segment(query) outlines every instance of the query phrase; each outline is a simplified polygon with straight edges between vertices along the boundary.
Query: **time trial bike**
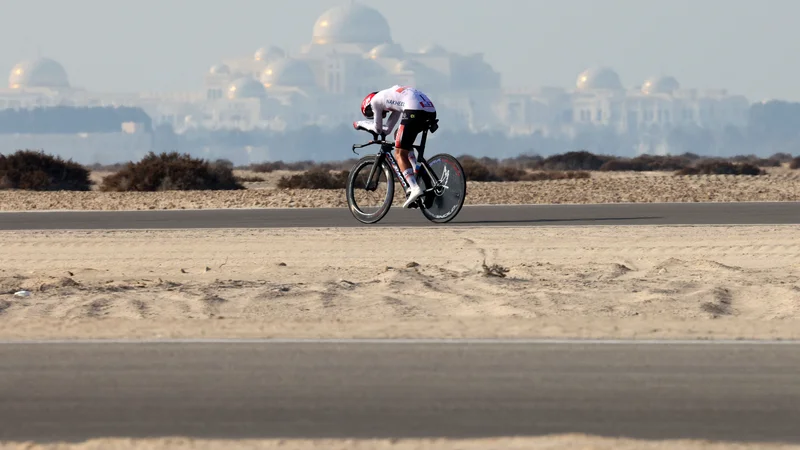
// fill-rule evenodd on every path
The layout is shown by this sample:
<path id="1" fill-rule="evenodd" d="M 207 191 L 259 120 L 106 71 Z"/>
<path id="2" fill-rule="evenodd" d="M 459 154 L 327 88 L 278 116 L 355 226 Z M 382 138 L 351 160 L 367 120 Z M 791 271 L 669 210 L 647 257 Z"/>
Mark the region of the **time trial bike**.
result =
<path id="1" fill-rule="evenodd" d="M 376 154 L 362 157 L 351 169 L 346 186 L 346 195 L 350 211 L 357 220 L 366 224 L 375 224 L 386 216 L 394 202 L 395 186 L 398 182 L 407 198 L 409 186 L 401 172 L 394 156 L 394 143 L 378 138 L 377 134 L 363 128 L 358 129 L 372 133 L 374 139 L 362 145 L 353 145 L 352 151 L 357 154 L 356 149 L 379 144 L 380 150 Z M 463 168 L 456 158 L 448 154 L 438 154 L 427 160 L 424 155 L 428 131 L 435 132 L 438 127 L 438 120 L 434 119 L 422 133 L 420 145 L 414 145 L 411 151 L 416 150 L 418 167 L 417 180 L 424 193 L 410 208 L 419 209 L 427 219 L 435 223 L 447 223 L 454 219 L 463 207 L 466 195 L 466 178 Z"/>

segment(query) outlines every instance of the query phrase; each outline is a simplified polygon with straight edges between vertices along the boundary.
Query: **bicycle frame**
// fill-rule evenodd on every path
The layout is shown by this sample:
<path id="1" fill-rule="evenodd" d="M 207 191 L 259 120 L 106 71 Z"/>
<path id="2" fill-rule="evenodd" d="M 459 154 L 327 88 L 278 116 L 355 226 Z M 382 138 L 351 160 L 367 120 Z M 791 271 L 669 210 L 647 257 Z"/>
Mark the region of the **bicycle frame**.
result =
<path id="1" fill-rule="evenodd" d="M 375 163 L 372 168 L 367 182 L 366 189 L 371 191 L 377 189 L 377 181 L 375 177 L 385 158 L 388 158 L 391 167 L 395 178 L 400 182 L 404 189 L 404 192 L 410 187 L 400 171 L 399 166 L 393 152 L 395 144 L 384 140 L 377 140 L 377 137 L 373 132 L 374 140 L 362 145 L 353 145 L 353 150 L 354 154 L 356 149 L 378 144 L 381 145 L 381 150 L 377 153 Z M 424 156 L 428 130 L 424 130 L 422 134 L 420 145 L 413 145 L 412 150 L 417 150 L 418 154 L 417 161 L 422 167 L 433 182 L 432 186 L 425 190 L 426 193 L 433 191 L 439 187 L 441 182 L 428 164 Z"/>

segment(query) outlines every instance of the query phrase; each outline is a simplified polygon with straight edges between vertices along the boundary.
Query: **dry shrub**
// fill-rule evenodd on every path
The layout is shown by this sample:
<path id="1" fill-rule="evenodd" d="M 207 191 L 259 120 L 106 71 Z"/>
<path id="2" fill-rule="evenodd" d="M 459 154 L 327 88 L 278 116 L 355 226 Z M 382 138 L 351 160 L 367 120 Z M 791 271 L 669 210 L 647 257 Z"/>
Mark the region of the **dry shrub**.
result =
<path id="1" fill-rule="evenodd" d="M 516 157 L 504 159 L 499 163 L 502 165 L 515 167 L 523 169 L 536 169 L 540 167 L 544 160 L 544 158 L 538 155 L 521 155 Z"/>
<path id="2" fill-rule="evenodd" d="M 692 166 L 692 158 L 684 156 L 641 155 L 633 158 L 624 158 L 612 159 L 604 163 L 599 169 L 601 171 L 635 171 L 639 172 L 648 171 L 673 171 L 680 170 Z"/>
<path id="3" fill-rule="evenodd" d="M 538 165 L 537 169 L 550 170 L 572 171 L 583 170 L 595 171 L 600 169 L 605 163 L 616 158 L 612 156 L 602 155 L 595 155 L 587 151 L 579 151 L 575 152 L 570 152 L 563 154 L 555 155 L 548 157 Z"/>
<path id="4" fill-rule="evenodd" d="M 176 152 L 156 154 L 151 152 L 137 163 L 130 162 L 116 173 L 104 178 L 100 188 L 103 191 L 124 192 L 129 191 L 146 192 L 176 190 L 237 190 L 245 188 L 236 179 L 233 173 L 232 166 L 223 161 L 211 163 L 206 160 L 195 158 L 188 154 L 180 154 Z"/>
<path id="5" fill-rule="evenodd" d="M 355 158 L 342 161 L 320 163 L 308 160 L 291 163 L 287 163 L 280 161 L 257 163 L 252 164 L 241 169 L 253 171 L 259 173 L 270 173 L 276 171 L 306 171 L 314 169 L 332 170 L 336 171 L 349 170 L 357 161 Z"/>
<path id="6" fill-rule="evenodd" d="M 759 167 L 749 163 L 734 163 L 723 160 L 709 160 L 700 162 L 692 167 L 688 167 L 681 170 L 676 173 L 678 175 L 761 175 L 767 173 Z"/>
<path id="7" fill-rule="evenodd" d="M 465 173 L 465 175 L 468 181 L 485 182 L 493 182 L 502 181 L 499 176 L 495 173 L 496 171 L 489 167 L 487 165 L 472 157 L 466 156 L 458 157 L 459 162 L 460 162 Z"/>
<path id="8" fill-rule="evenodd" d="M 755 155 L 740 155 L 730 158 L 731 162 L 751 164 L 760 167 L 779 167 L 784 163 L 790 162 L 792 159 L 792 155 L 787 153 L 776 153 L 767 158 L 762 158 Z"/>
<path id="9" fill-rule="evenodd" d="M 345 189 L 349 175 L 349 171 L 341 171 L 337 173 L 333 173 L 328 170 L 320 168 L 314 168 L 309 171 L 287 177 L 281 177 L 278 181 L 277 186 L 282 189 Z"/>
<path id="10" fill-rule="evenodd" d="M 68 190 L 73 191 L 87 191 L 91 189 L 90 171 L 81 165 L 70 160 L 66 161 L 59 157 L 46 154 L 40 151 L 26 150 L 21 150 L 7 156 L 0 154 L 0 189 L 14 189 L 44 191 Z"/>
<path id="11" fill-rule="evenodd" d="M 800 155 L 792 160 L 791 161 L 789 165 L 790 168 L 794 170 L 796 170 L 800 169 Z"/>
<path id="12" fill-rule="evenodd" d="M 509 182 L 554 180 L 567 179 L 580 179 L 589 178 L 590 176 L 587 172 L 579 171 L 540 171 L 532 173 L 514 166 L 503 165 L 495 160 L 487 158 L 477 159 L 467 156 L 463 156 L 458 158 L 464 170 L 468 181 L 487 182 Z"/>
<path id="13" fill-rule="evenodd" d="M 313 168 L 314 164 L 312 161 L 304 161 L 293 163 L 286 163 L 282 161 L 275 161 L 273 162 L 256 163 L 242 169 L 244 169 L 259 173 L 270 173 L 276 171 L 304 171 Z"/>

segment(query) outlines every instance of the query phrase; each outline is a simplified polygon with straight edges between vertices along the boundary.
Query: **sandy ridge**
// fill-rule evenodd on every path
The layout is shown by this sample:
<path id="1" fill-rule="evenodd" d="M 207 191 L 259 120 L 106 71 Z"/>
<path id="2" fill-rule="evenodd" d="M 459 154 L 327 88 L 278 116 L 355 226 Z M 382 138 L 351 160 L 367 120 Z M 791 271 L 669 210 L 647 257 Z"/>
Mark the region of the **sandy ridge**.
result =
<path id="1" fill-rule="evenodd" d="M 325 229 L 23 232 L 0 232 L 4 258 L 0 276 L 0 338 L 65 337 L 283 337 L 295 338 L 404 337 L 800 338 L 800 226 L 714 227 L 606 227 L 501 228 L 488 233 L 481 228 L 420 230 Z M 439 243 L 430 247 L 412 246 L 412 239 Z M 10 295 L 20 288 L 33 292 L 29 298 Z M 363 242 L 380 242 L 378 250 Z"/>

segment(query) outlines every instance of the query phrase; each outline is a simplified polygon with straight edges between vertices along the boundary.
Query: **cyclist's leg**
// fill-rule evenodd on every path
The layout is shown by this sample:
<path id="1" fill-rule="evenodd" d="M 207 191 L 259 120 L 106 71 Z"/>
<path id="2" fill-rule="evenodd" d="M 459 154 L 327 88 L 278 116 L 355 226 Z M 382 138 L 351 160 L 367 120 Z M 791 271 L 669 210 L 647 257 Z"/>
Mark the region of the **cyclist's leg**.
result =
<path id="1" fill-rule="evenodd" d="M 415 174 L 416 158 L 413 154 L 413 146 L 421 130 L 419 123 L 415 116 L 415 111 L 404 113 L 395 136 L 395 157 L 398 163 L 399 168 L 412 188 L 417 185 Z"/>
<path id="2" fill-rule="evenodd" d="M 419 116 L 413 111 L 404 113 L 396 135 L 395 155 L 400 169 L 409 186 L 408 198 L 403 207 L 407 208 L 419 198 L 424 193 L 418 183 L 414 168 L 415 167 L 409 159 L 409 153 L 414 151 L 413 146 L 416 139 L 421 130 Z"/>

